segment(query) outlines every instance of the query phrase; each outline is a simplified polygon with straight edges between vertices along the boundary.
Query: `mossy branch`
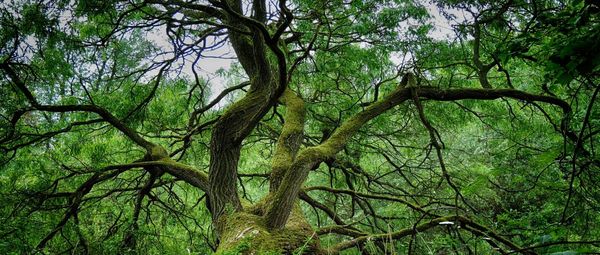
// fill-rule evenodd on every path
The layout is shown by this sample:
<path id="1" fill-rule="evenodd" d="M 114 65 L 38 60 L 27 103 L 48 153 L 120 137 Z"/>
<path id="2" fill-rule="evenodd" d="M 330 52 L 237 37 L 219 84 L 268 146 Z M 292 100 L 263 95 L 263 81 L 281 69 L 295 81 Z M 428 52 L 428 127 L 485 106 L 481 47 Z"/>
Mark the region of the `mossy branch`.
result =
<path id="1" fill-rule="evenodd" d="M 210 209 L 215 223 L 218 219 L 228 207 L 240 211 L 242 206 L 237 193 L 237 165 L 240 157 L 241 143 L 256 126 L 261 119 L 276 102 L 284 92 L 287 86 L 287 74 L 286 57 L 274 38 L 270 36 L 263 22 L 243 15 L 241 1 L 221 1 L 210 3 L 224 10 L 227 15 L 224 20 L 227 25 L 248 31 L 250 35 L 229 30 L 229 39 L 240 63 L 250 78 L 250 89 L 244 98 L 230 106 L 223 116 L 218 120 L 213 129 L 211 140 L 211 159 L 209 173 L 209 191 Z M 276 56 L 276 62 L 270 61 L 268 55 L 267 48 Z M 292 17 L 286 16 L 284 24 L 289 24 Z M 278 72 L 273 72 L 276 67 Z"/>
<path id="2" fill-rule="evenodd" d="M 331 137 L 321 144 L 317 146 L 309 147 L 300 151 L 294 162 L 290 166 L 274 196 L 272 205 L 265 215 L 268 229 L 279 229 L 284 226 L 302 185 L 306 178 L 310 169 L 317 164 L 327 158 L 333 157 L 336 153 L 344 147 L 350 137 L 364 124 L 371 119 L 377 116 L 386 110 L 400 103 L 399 98 L 395 98 L 396 94 L 408 83 L 408 78 L 405 77 L 396 91 L 384 99 L 371 105 L 361 112 L 346 121 L 333 133 Z"/>
<path id="3" fill-rule="evenodd" d="M 274 155 L 272 161 L 272 169 L 270 183 L 270 191 L 276 191 L 287 169 L 289 169 L 297 153 L 303 138 L 303 134 L 305 118 L 305 112 L 304 101 L 294 92 L 288 88 L 284 92 L 280 100 L 286 106 L 285 121 L 277 143 Z"/>
<path id="4" fill-rule="evenodd" d="M 207 174 L 191 166 L 181 163 L 180 163 L 168 158 L 165 158 L 160 160 L 136 162 L 127 164 L 112 165 L 105 168 L 102 170 L 121 169 L 126 169 L 139 167 L 162 166 L 166 172 L 182 180 L 191 185 L 199 188 L 206 192 L 208 191 L 208 178 Z"/>
<path id="5" fill-rule="evenodd" d="M 412 98 L 414 90 L 418 90 L 419 97 L 438 101 L 451 101 L 468 99 L 491 100 L 505 97 L 532 102 L 536 101 L 543 102 L 559 106 L 567 116 L 572 111 L 568 103 L 558 98 L 549 96 L 531 94 L 523 91 L 511 89 L 452 89 L 420 88 L 414 86 L 414 78 L 412 74 L 406 74 L 403 78 L 397 89 L 382 100 L 372 104 L 346 121 L 322 144 L 301 150 L 294 161 L 290 166 L 274 196 L 272 204 L 265 215 L 268 228 L 273 229 L 279 229 L 284 227 L 299 192 L 311 168 L 328 158 L 332 158 L 346 145 L 348 141 L 364 124 L 388 110 Z"/>
<path id="6" fill-rule="evenodd" d="M 500 236 L 491 230 L 482 226 L 463 216 L 457 215 L 442 217 L 433 219 L 426 223 L 407 228 L 394 232 L 390 233 L 366 235 L 358 237 L 348 241 L 340 243 L 327 250 L 328 254 L 337 254 L 341 251 L 351 248 L 368 241 L 391 240 L 396 240 L 439 226 L 447 226 L 444 222 L 452 225 L 456 224 L 460 224 L 464 226 L 464 229 L 475 234 L 490 238 L 514 250 L 522 250 L 519 246 Z M 525 254 L 530 254 L 529 252 L 525 252 Z"/>

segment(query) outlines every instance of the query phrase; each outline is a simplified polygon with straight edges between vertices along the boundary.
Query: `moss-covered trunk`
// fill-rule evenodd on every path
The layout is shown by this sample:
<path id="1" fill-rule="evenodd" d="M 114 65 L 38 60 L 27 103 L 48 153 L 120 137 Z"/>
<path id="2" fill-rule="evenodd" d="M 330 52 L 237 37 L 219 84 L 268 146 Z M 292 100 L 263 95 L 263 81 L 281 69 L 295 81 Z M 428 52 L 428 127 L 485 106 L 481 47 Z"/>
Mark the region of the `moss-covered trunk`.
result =
<path id="1" fill-rule="evenodd" d="M 283 229 L 273 230 L 268 230 L 266 226 L 264 217 L 261 215 L 264 210 L 261 206 L 252 206 L 244 211 L 231 214 L 227 216 L 221 217 L 220 225 L 222 226 L 220 238 L 220 243 L 216 254 L 308 254 L 324 254 L 320 247 L 320 243 L 318 237 L 306 220 L 298 205 L 294 208 L 290 216 L 289 220 Z"/>

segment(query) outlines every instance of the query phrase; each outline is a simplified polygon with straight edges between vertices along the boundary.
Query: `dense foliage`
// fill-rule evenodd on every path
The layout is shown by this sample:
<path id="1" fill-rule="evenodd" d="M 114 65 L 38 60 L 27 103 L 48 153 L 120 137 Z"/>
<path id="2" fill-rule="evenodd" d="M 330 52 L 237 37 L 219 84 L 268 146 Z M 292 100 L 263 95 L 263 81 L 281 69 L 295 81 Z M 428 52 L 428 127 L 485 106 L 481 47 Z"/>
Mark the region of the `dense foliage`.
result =
<path id="1" fill-rule="evenodd" d="M 583 254 L 600 252 L 600 157 L 596 151 L 600 126 L 600 108 L 596 103 L 600 86 L 600 3 L 586 0 L 484 0 L 394 1 L 226 0 L 11 0 L 0 3 L 0 236 L 1 254 L 338 254 Z"/>

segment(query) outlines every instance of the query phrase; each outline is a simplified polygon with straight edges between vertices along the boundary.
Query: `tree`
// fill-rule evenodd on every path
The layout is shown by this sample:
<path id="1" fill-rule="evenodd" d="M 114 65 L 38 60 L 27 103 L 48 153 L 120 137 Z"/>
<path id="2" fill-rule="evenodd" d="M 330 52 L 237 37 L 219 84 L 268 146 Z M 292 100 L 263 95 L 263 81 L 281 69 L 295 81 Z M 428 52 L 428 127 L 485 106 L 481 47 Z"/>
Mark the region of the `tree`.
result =
<path id="1" fill-rule="evenodd" d="M 438 1 L 433 4 L 409 0 L 381 1 L 188 1 L 180 0 L 110 1 L 22 1 L 3 2 L 0 35 L 1 102 L 2 218 L 0 250 L 27 253 L 159 253 L 280 254 L 396 254 L 447 253 L 466 254 L 578 252 L 598 252 L 600 189 L 597 184 L 600 162 L 596 150 L 599 110 L 595 103 L 599 88 L 600 43 L 599 6 L 591 1 Z M 218 71 L 224 89 L 211 96 L 212 81 L 201 70 L 202 64 L 232 56 L 236 61 L 230 68 Z M 438 22 L 429 18 L 436 13 Z"/>

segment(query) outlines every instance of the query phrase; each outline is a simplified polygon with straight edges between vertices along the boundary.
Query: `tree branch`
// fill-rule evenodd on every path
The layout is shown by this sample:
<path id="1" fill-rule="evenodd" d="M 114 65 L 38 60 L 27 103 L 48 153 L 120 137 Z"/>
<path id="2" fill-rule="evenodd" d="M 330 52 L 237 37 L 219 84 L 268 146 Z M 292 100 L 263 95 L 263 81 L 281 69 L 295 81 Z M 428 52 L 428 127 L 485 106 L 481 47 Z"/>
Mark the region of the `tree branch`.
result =
<path id="1" fill-rule="evenodd" d="M 185 164 L 177 162 L 173 160 L 168 158 L 163 159 L 154 161 L 148 161 L 136 162 L 128 164 L 118 165 L 113 165 L 106 168 L 110 169 L 142 167 L 156 166 L 160 166 L 164 167 L 165 171 L 170 174 L 180 179 L 193 186 L 197 187 L 201 189 L 205 192 L 208 192 L 208 178 L 207 174 L 203 172 Z"/>
<path id="2" fill-rule="evenodd" d="M 285 122 L 278 140 L 272 161 L 272 169 L 270 183 L 270 191 L 276 191 L 286 171 L 291 165 L 300 147 L 303 137 L 305 110 L 303 100 L 294 92 L 288 87 L 280 99 L 282 103 L 286 106 Z"/>
<path id="3" fill-rule="evenodd" d="M 115 116 L 105 109 L 95 105 L 44 105 L 40 104 L 14 70 L 6 63 L 0 63 L 0 69 L 5 71 L 16 86 L 24 95 L 32 106 L 37 110 L 51 112 L 74 112 L 78 111 L 96 113 L 106 121 L 119 130 L 135 143 L 147 150 L 151 150 L 154 144 L 141 137 L 137 132 L 127 126 Z"/>
<path id="4" fill-rule="evenodd" d="M 469 99 L 492 100 L 505 97 L 527 101 L 536 101 L 549 103 L 561 107 L 564 113 L 568 115 L 571 111 L 569 104 L 559 98 L 548 96 L 531 94 L 523 91 L 511 89 L 457 89 L 417 88 L 408 83 L 412 74 L 407 74 L 403 78 L 398 88 L 382 100 L 372 104 L 343 123 L 326 141 L 319 145 L 310 147 L 300 151 L 284 177 L 280 186 L 274 196 L 272 205 L 265 214 L 267 225 L 270 229 L 278 229 L 284 227 L 299 191 L 311 168 L 326 159 L 334 157 L 346 144 L 351 137 L 366 123 L 379 115 L 411 98 L 415 89 L 419 90 L 418 97 L 439 101 L 449 101 Z"/>
<path id="5" fill-rule="evenodd" d="M 467 231 L 475 232 L 478 235 L 482 235 L 493 239 L 501 243 L 514 250 L 520 250 L 525 254 L 531 254 L 530 252 L 526 252 L 517 245 L 502 237 L 496 234 L 492 231 L 482 226 L 463 216 L 457 215 L 442 217 L 433 219 L 426 223 L 425 223 L 398 231 L 390 233 L 366 235 L 355 238 L 349 241 L 344 242 L 330 248 L 328 252 L 332 254 L 337 254 L 341 251 L 355 246 L 368 241 L 389 240 L 396 240 L 411 235 L 439 226 L 445 226 L 444 222 L 457 222 L 462 223 Z"/>

